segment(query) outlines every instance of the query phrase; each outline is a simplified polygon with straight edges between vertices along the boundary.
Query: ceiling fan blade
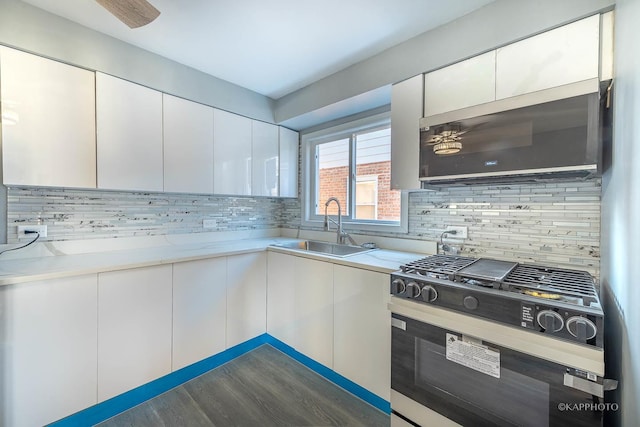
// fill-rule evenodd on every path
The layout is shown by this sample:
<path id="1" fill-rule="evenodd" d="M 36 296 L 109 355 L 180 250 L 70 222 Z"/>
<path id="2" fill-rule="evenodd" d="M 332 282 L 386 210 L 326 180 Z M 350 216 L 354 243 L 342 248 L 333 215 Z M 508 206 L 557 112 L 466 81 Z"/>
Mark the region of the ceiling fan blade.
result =
<path id="1" fill-rule="evenodd" d="M 137 28 L 145 25 L 156 19 L 161 14 L 158 10 L 146 0 L 95 0 L 97 2 L 130 28 Z"/>

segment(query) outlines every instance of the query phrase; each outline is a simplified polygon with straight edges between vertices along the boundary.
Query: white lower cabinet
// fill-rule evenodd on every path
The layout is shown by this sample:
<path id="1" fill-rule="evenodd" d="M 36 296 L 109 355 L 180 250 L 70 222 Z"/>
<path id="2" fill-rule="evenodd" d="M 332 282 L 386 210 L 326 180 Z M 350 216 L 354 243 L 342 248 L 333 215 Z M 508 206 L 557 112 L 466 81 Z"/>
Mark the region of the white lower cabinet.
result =
<path id="1" fill-rule="evenodd" d="M 296 322 L 295 315 L 296 308 L 295 291 L 299 282 L 296 282 L 294 265 L 295 257 L 285 254 L 268 251 L 267 256 L 267 333 L 288 345 L 292 347 L 295 345 L 294 336 Z"/>
<path id="2" fill-rule="evenodd" d="M 226 347 L 229 348 L 262 334 L 266 332 L 266 276 L 267 272 L 266 267 L 267 256 L 265 252 L 255 252 L 227 257 L 227 305 L 226 328 Z"/>
<path id="3" fill-rule="evenodd" d="M 391 339 L 391 318 L 387 306 L 389 299 L 389 275 L 381 273 L 338 265 L 334 265 L 334 370 L 345 377 L 388 401 L 390 397 Z"/>
<path id="4" fill-rule="evenodd" d="M 300 257 L 294 257 L 295 297 L 296 321 L 294 335 L 294 347 L 298 351 L 329 368 L 333 368 L 333 293 L 334 289 L 333 282 L 333 264 Z"/>
<path id="5" fill-rule="evenodd" d="M 0 426 L 41 426 L 62 418 L 96 403 L 97 373 L 97 275 L 81 276 L 12 285 L 0 287 Z"/>
<path id="6" fill-rule="evenodd" d="M 171 372 L 172 320 L 172 264 L 102 273 L 98 277 L 98 401 L 100 402 L 165 375 Z"/>
<path id="7" fill-rule="evenodd" d="M 227 274 L 225 257 L 200 260 L 173 264 L 173 321 L 172 370 L 174 371 L 225 350 L 226 342 L 226 282 Z"/>
<path id="8" fill-rule="evenodd" d="M 391 317 L 387 307 L 389 300 L 389 275 L 382 273 L 274 252 L 268 252 L 267 333 L 291 346 L 297 351 L 326 366 L 389 402 L 390 396 L 391 342 Z"/>
<path id="9" fill-rule="evenodd" d="M 265 251 L 230 256 L 27 283 L 0 287 L 0 361 L 2 388 L 0 392 L 0 425 L 36 426 L 49 423 L 125 392 L 267 332 L 298 351 L 385 399 L 389 400 L 390 378 L 390 316 L 387 311 L 388 275 L 286 254 Z"/>

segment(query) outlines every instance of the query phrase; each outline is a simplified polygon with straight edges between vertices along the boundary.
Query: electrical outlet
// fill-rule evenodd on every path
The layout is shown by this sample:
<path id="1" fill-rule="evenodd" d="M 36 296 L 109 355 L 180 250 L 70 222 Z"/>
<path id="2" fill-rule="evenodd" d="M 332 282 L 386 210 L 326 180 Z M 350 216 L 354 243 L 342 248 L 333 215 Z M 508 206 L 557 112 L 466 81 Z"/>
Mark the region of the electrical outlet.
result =
<path id="1" fill-rule="evenodd" d="M 453 230 L 457 231 L 455 235 L 451 234 L 445 234 L 445 238 L 456 239 L 466 239 L 467 237 L 467 227 L 463 226 L 446 226 L 446 230 Z"/>
<path id="2" fill-rule="evenodd" d="M 25 233 L 25 231 L 30 231 L 39 232 L 40 238 L 47 237 L 47 225 L 19 225 L 18 228 L 18 238 L 31 238 L 36 237 L 30 233 Z"/>
<path id="3" fill-rule="evenodd" d="M 210 219 L 206 220 L 203 220 L 203 228 L 206 229 L 216 228 L 217 226 L 217 221 L 214 219 Z"/>

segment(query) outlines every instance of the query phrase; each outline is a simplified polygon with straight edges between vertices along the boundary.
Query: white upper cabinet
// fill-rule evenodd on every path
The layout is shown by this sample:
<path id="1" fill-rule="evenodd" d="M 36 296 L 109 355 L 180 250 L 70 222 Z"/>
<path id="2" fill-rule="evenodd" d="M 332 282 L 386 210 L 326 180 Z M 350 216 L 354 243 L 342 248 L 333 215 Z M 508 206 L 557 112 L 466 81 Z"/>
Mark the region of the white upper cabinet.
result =
<path id="1" fill-rule="evenodd" d="M 391 180 L 390 187 L 395 190 L 408 190 L 420 188 L 419 175 L 419 146 L 420 142 L 419 121 L 423 112 L 423 76 L 419 75 L 393 85 L 391 99 Z"/>
<path id="2" fill-rule="evenodd" d="M 279 135 L 278 126 L 260 121 L 252 120 L 252 130 L 251 179 L 251 195 L 258 196 L 278 196 L 278 141 Z"/>
<path id="3" fill-rule="evenodd" d="M 164 146 L 164 192 L 202 193 L 209 194 L 213 193 L 213 159 L 214 119 L 213 108 L 197 103 L 169 95 L 163 93 L 163 124 Z"/>
<path id="4" fill-rule="evenodd" d="M 612 11 L 602 15 L 601 19 L 600 68 L 600 80 L 606 80 L 613 79 L 614 73 L 613 63 L 614 57 L 614 12 Z"/>
<path id="5" fill-rule="evenodd" d="M 251 195 L 251 162 L 252 140 L 252 123 L 251 119 L 224 111 L 214 108 L 214 194 Z"/>
<path id="6" fill-rule="evenodd" d="M 297 197 L 298 187 L 298 167 L 299 133 L 283 127 L 279 127 L 279 197 Z"/>
<path id="7" fill-rule="evenodd" d="M 425 97 L 424 116 L 430 116 L 492 101 L 495 99 L 496 74 L 495 69 L 496 51 L 491 51 L 426 74 L 425 79 Z"/>
<path id="8" fill-rule="evenodd" d="M 599 54 L 600 40 L 599 36 L 600 16 L 596 15 L 523 40 L 498 49 L 496 63 L 496 99 L 501 99 L 598 77 L 599 73 Z"/>
<path id="9" fill-rule="evenodd" d="M 96 72 L 97 157 L 98 173 L 98 188 L 105 189 L 155 191 L 163 191 L 162 93 L 124 80 Z"/>
<path id="10" fill-rule="evenodd" d="M 495 50 L 425 74 L 424 109 L 424 116 L 428 117 L 486 103 L 596 78 L 600 75 L 600 15 L 595 15 L 575 22 L 508 45 Z M 611 16 L 603 15 L 603 29 L 611 28 Z M 603 45 L 611 43 L 606 34 L 603 30 Z M 607 56 L 611 49 L 602 52 L 603 62 L 607 61 Z M 605 76 L 612 67 L 606 67 L 601 71 Z"/>
<path id="11" fill-rule="evenodd" d="M 89 188 L 96 188 L 95 103 L 95 77 L 93 72 L 4 47 L 0 47 L 0 84 L 2 124 L 3 184 Z"/>

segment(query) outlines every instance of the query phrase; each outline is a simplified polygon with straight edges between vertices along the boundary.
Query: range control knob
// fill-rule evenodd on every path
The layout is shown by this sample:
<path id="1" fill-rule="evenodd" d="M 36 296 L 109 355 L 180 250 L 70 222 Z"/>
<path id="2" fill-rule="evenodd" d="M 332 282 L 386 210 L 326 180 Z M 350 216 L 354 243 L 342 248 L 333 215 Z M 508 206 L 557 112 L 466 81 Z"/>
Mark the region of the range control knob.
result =
<path id="1" fill-rule="evenodd" d="M 403 294 L 406 290 L 406 288 L 405 284 L 403 280 L 399 278 L 396 279 L 391 282 L 391 293 L 395 295 Z"/>
<path id="2" fill-rule="evenodd" d="M 423 300 L 427 302 L 431 302 L 435 301 L 438 297 L 438 294 L 436 290 L 433 286 L 429 285 L 426 285 L 422 287 L 421 294 Z"/>
<path id="3" fill-rule="evenodd" d="M 406 291 L 408 296 L 414 298 L 415 298 L 419 297 L 421 293 L 421 289 L 419 285 L 415 282 L 411 282 L 407 284 L 407 287 Z"/>
<path id="4" fill-rule="evenodd" d="M 575 316 L 568 319 L 566 323 L 566 327 L 570 334 L 575 337 L 580 341 L 584 342 L 595 337 L 597 332 L 597 328 L 595 324 L 590 320 L 584 317 Z"/>
<path id="5" fill-rule="evenodd" d="M 465 296 L 463 300 L 463 304 L 466 309 L 473 310 L 477 309 L 479 305 L 479 302 L 477 298 L 473 296 Z"/>
<path id="6" fill-rule="evenodd" d="M 537 317 L 537 321 L 540 326 L 547 332 L 557 332 L 563 329 L 564 325 L 564 321 L 561 315 L 554 311 L 550 310 L 543 310 L 538 313 Z"/>

